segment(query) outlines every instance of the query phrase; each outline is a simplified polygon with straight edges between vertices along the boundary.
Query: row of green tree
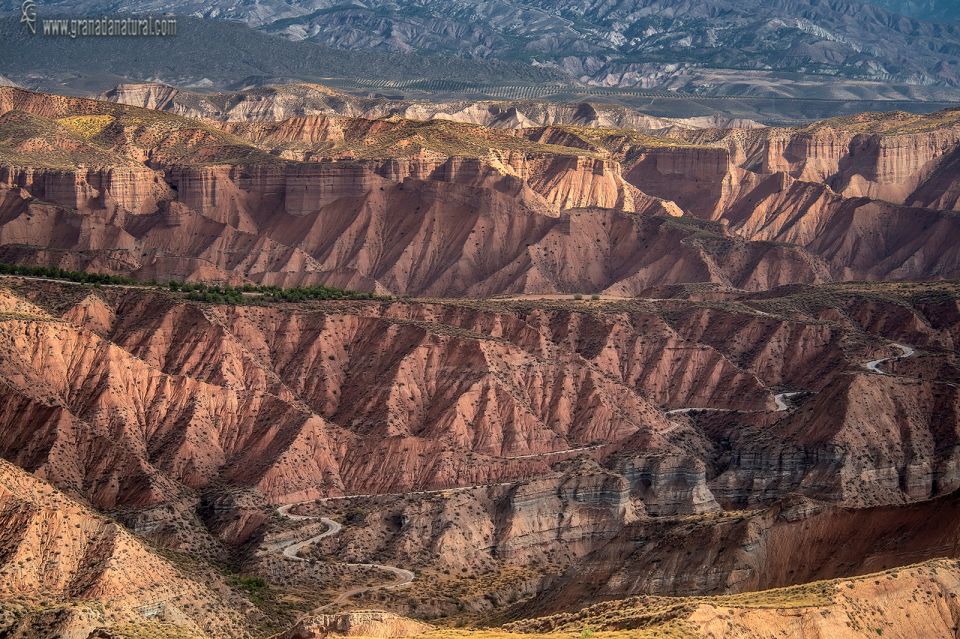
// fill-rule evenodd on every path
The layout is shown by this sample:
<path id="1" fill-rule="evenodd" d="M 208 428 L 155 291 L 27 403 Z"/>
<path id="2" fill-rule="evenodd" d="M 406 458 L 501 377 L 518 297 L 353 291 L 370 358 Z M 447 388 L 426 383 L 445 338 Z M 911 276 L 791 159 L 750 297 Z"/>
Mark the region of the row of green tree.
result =
<path id="1" fill-rule="evenodd" d="M 120 276 L 64 270 L 59 268 L 0 263 L 0 275 L 15 275 L 63 280 L 88 284 L 130 285 L 139 284 L 134 279 L 124 276 Z M 146 286 L 157 286 L 156 282 L 139 283 Z"/>
<path id="2" fill-rule="evenodd" d="M 320 285 L 304 287 L 283 288 L 276 286 L 246 284 L 241 286 L 215 285 L 202 283 L 180 282 L 171 280 L 168 284 L 169 290 L 187 293 L 187 299 L 218 303 L 237 303 L 261 300 L 274 301 L 297 302 L 311 300 L 358 300 L 387 299 L 370 293 L 361 292 Z"/>
<path id="3" fill-rule="evenodd" d="M 235 304 L 268 301 L 298 302 L 312 300 L 365 300 L 390 298 L 367 293 L 320 285 L 303 287 L 285 288 L 274 286 L 247 284 L 239 286 L 185 282 L 171 280 L 164 287 L 171 291 L 185 293 L 187 298 L 194 301 Z M 14 275 L 54 279 L 94 285 L 134 285 L 148 287 L 163 287 L 156 281 L 139 282 L 129 277 L 66 270 L 59 268 L 0 263 L 0 275 Z"/>

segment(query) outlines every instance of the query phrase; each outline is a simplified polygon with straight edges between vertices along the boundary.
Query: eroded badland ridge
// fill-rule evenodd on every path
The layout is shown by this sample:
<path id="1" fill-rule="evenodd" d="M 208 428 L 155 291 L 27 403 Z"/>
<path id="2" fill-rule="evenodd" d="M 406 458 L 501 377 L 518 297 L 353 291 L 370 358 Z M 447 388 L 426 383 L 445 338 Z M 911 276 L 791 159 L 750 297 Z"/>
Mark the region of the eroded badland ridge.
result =
<path id="1" fill-rule="evenodd" d="M 953 637 L 958 627 L 960 436 L 960 254 L 960 112 L 862 114 L 789 129 L 740 122 L 665 120 L 613 107 L 491 103 L 423 104 L 360 100 L 317 85 L 280 86 L 229 94 L 198 94 L 156 85 L 127 85 L 98 101 L 0 88 L 0 458 L 0 635 L 15 637 L 392 637 L 541 639 L 683 637 Z M 85 273 L 129 277 L 93 284 Z"/>
<path id="2" fill-rule="evenodd" d="M 402 295 L 487 295 L 584 291 L 633 296 L 654 285 L 700 281 L 758 290 L 783 284 L 855 279 L 924 279 L 956 276 L 957 190 L 954 172 L 959 116 L 951 110 L 927 116 L 889 114 L 833 120 L 798 129 L 695 129 L 676 126 L 626 130 L 567 124 L 503 130 L 450 120 L 367 119 L 334 115 L 298 115 L 278 121 L 228 122 L 197 120 L 144 109 L 1 88 L 2 142 L 0 180 L 5 185 L 1 234 L 4 260 L 135 275 L 142 279 L 205 279 L 290 285 L 324 283 Z"/>
<path id="3" fill-rule="evenodd" d="M 954 284 L 833 285 L 757 294 L 710 292 L 710 300 L 420 302 L 374 301 L 217 305 L 187 301 L 182 293 L 7 278 L 3 312 L 4 456 L 96 508 L 111 513 L 136 534 L 178 556 L 199 557 L 265 578 L 276 601 L 305 610 L 326 604 L 348 589 L 339 607 L 379 605 L 422 618 L 483 614 L 515 600 L 524 618 L 631 594 L 684 595 L 741 592 L 871 572 L 956 553 L 956 342 L 959 292 Z M 370 564 L 407 570 L 417 578 L 394 591 L 377 588 L 403 578 Z M 811 561 L 797 566 L 785 550 L 800 544 Z M 275 505 L 313 500 L 277 517 Z M 893 344 L 909 344 L 914 353 L 905 359 Z"/>

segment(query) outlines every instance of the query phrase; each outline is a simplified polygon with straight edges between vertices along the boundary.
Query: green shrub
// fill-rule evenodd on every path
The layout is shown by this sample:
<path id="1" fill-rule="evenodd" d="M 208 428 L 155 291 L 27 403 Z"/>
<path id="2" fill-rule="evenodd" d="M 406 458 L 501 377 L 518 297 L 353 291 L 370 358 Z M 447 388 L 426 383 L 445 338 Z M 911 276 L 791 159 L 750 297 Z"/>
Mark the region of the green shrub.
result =
<path id="1" fill-rule="evenodd" d="M 268 584 L 263 578 L 256 576 L 238 576 L 231 580 L 234 586 L 248 595 L 250 599 L 256 603 L 261 603 L 268 591 Z"/>
<path id="2" fill-rule="evenodd" d="M 0 263 L 0 275 L 15 275 L 29 277 L 35 277 L 64 280 L 85 284 L 130 285 L 136 283 L 133 279 L 125 276 L 117 276 L 105 274 L 70 271 L 54 267 L 47 267 Z"/>
<path id="3" fill-rule="evenodd" d="M 372 293 L 354 291 L 321 285 L 304 287 L 282 288 L 271 285 L 256 285 L 248 283 L 237 287 L 220 284 L 208 284 L 200 282 L 181 282 L 171 279 L 164 287 L 171 291 L 185 293 L 188 300 L 221 304 L 237 304 L 262 301 L 300 302 L 310 300 L 388 300 L 390 296 L 378 296 Z M 0 263 L 0 275 L 13 275 L 54 279 L 93 285 L 135 285 L 139 283 L 131 277 L 63 270 L 58 268 Z M 161 287 L 154 279 L 139 285 L 147 287 Z"/>

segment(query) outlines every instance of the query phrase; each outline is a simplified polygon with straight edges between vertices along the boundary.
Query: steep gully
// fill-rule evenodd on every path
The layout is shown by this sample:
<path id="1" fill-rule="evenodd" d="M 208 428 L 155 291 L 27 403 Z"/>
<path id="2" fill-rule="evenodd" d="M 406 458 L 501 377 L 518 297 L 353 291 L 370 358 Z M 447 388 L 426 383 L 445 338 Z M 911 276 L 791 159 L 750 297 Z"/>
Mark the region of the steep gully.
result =
<path id="1" fill-rule="evenodd" d="M 294 508 L 312 501 L 282 505 L 276 510 L 279 515 L 292 521 L 319 521 L 327 528 L 321 533 L 300 541 L 289 540 L 269 547 L 273 552 L 280 551 L 284 558 L 292 561 L 305 562 L 309 561 L 299 555 L 300 551 L 342 531 L 342 525 L 336 521 L 324 516 L 303 515 L 290 512 Z M 316 610 L 320 611 L 345 602 L 354 596 L 375 590 L 404 588 L 415 580 L 416 574 L 408 569 L 377 563 L 343 563 L 347 566 L 389 572 L 395 577 L 392 581 L 366 586 L 355 587 L 342 592 L 332 601 Z M 864 362 L 863 367 L 871 372 L 883 375 L 890 375 L 879 367 L 882 363 L 906 359 L 917 353 L 912 347 L 896 343 L 891 344 L 902 352 L 898 355 Z M 513 482 L 502 482 L 493 484 L 409 492 L 402 494 L 409 496 L 462 492 L 475 489 L 508 485 Z M 538 454 L 521 456 L 516 458 L 527 458 L 549 456 L 590 451 L 602 447 L 601 444 Z M 803 391 L 786 391 L 774 395 L 777 412 L 786 412 L 790 407 L 787 400 Z M 696 411 L 727 411 L 731 409 L 700 407 L 685 407 L 666 411 L 667 415 L 685 414 Z M 320 503 L 378 496 L 372 494 L 354 494 L 321 499 Z"/>

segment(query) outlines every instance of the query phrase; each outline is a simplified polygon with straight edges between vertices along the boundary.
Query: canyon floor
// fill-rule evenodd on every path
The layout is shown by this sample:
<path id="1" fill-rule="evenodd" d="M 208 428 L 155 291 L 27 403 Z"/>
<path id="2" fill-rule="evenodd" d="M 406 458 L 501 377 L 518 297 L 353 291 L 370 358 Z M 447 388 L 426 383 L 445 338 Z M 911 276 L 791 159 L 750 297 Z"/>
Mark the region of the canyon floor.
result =
<path id="1" fill-rule="evenodd" d="M 0 637 L 111 637 L 308 638 L 332 635 L 447 638 L 642 639 L 649 637 L 957 637 L 960 564 L 960 111 L 867 113 L 778 129 L 732 118 L 656 118 L 624 107 L 515 101 L 426 103 L 350 96 L 321 85 L 299 84 L 206 93 L 153 84 L 125 84 L 95 100 L 0 88 Z"/>

